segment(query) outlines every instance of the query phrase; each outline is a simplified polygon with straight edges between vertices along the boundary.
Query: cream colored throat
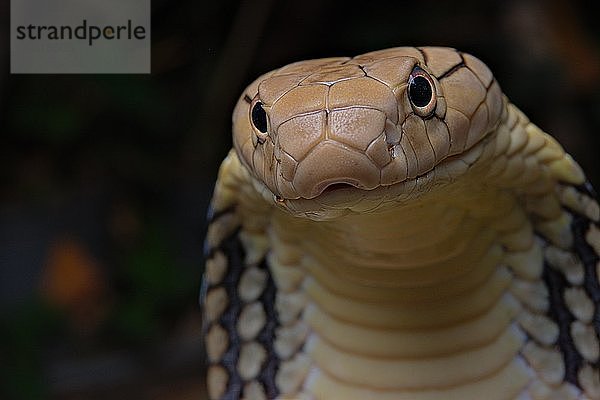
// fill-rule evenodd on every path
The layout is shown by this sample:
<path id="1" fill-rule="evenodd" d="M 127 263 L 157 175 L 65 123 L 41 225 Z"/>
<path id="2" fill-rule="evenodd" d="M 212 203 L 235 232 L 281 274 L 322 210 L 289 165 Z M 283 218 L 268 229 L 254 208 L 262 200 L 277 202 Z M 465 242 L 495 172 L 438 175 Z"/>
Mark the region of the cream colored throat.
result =
<path id="1" fill-rule="evenodd" d="M 517 394 L 526 382 L 526 368 L 517 355 L 525 340 L 519 330 L 511 326 L 520 306 L 507 292 L 513 276 L 503 264 L 512 234 L 523 230 L 515 200 L 511 195 L 480 186 L 480 191 L 467 191 L 455 186 L 436 196 L 425 196 L 415 205 L 396 207 L 383 213 L 352 215 L 333 221 L 319 222 L 299 220 L 282 214 L 275 216 L 273 229 L 279 242 L 274 248 L 275 276 L 284 264 L 294 263 L 303 274 L 300 286 L 308 295 L 309 301 L 303 315 L 312 333 L 305 347 L 315 366 L 313 378 L 306 382 L 313 392 L 328 399 L 370 397 L 374 390 L 379 398 L 415 399 L 460 398 L 471 398 L 473 391 L 482 390 L 482 398 L 489 398 L 485 391 L 498 383 L 507 390 L 500 398 L 507 398 L 507 392 Z M 296 244 L 296 256 L 289 256 L 287 242 Z M 430 394 L 444 389 L 442 397 Z M 469 199 L 460 193 L 473 193 Z"/>

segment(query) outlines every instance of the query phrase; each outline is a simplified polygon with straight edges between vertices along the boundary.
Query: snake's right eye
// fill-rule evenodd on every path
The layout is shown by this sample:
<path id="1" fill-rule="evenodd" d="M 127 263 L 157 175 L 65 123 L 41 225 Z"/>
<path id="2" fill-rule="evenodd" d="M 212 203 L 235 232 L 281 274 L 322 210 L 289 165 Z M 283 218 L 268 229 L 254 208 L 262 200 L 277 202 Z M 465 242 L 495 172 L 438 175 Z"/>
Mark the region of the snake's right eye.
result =
<path id="1" fill-rule="evenodd" d="M 257 101 L 252 107 L 251 113 L 251 117 L 252 123 L 257 130 L 262 133 L 267 133 L 268 128 L 268 124 L 267 115 L 260 101 Z"/>

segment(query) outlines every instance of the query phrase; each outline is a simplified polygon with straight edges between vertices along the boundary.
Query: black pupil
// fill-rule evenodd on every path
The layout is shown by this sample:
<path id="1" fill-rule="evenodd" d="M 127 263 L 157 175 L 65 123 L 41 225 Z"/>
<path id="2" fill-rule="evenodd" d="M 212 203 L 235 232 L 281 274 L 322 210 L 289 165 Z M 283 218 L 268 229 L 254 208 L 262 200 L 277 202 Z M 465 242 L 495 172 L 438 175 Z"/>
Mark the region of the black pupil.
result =
<path id="1" fill-rule="evenodd" d="M 255 127 L 262 133 L 267 133 L 267 116 L 265 111 L 262 106 L 262 103 L 256 102 L 252 109 L 251 115 L 252 121 Z"/>
<path id="2" fill-rule="evenodd" d="M 409 95 L 411 100 L 415 106 L 419 107 L 423 107 L 429 104 L 432 98 L 432 89 L 429 81 L 425 77 L 421 76 L 416 76 L 411 82 L 409 86 Z"/>

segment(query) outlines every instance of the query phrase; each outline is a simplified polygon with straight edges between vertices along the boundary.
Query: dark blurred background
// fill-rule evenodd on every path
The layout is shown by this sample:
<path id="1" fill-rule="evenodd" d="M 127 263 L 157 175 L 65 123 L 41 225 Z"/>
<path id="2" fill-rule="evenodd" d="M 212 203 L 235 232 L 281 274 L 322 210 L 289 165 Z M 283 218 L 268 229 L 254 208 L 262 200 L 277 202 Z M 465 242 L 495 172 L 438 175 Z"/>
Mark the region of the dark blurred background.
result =
<path id="1" fill-rule="evenodd" d="M 593 1 L 511 1 L 345 2 L 306 0 L 297 2 L 220 0 L 211 2 L 152 0 L 152 75 L 8 75 L 9 36 L 0 36 L 0 296 L 0 399 L 204 399 L 203 358 L 200 334 L 201 316 L 197 301 L 202 269 L 202 244 L 205 228 L 204 215 L 218 166 L 230 146 L 230 112 L 240 92 L 256 75 L 293 61 L 316 57 L 348 55 L 399 45 L 442 45 L 456 47 L 475 54 L 491 67 L 506 94 L 537 124 L 555 136 L 585 169 L 593 183 L 600 187 L 600 31 Z M 0 2 L 0 23 L 8 34 L 9 2 Z"/>

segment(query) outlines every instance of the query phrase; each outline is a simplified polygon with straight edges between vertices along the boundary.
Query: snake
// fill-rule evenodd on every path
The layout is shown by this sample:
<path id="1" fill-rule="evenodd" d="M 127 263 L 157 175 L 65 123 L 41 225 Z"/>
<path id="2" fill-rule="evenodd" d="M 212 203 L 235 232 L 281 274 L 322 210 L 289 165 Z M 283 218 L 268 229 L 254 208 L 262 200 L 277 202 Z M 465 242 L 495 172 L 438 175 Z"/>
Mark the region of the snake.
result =
<path id="1" fill-rule="evenodd" d="M 220 166 L 209 209 L 201 297 L 208 397 L 213 400 L 261 399 L 343 400 L 600 399 L 600 226 L 600 210 L 595 192 L 578 164 L 555 139 L 535 125 L 506 96 L 486 64 L 470 54 L 446 47 L 398 47 L 356 55 L 295 62 L 260 76 L 243 91 L 232 113 L 233 146 Z"/>

